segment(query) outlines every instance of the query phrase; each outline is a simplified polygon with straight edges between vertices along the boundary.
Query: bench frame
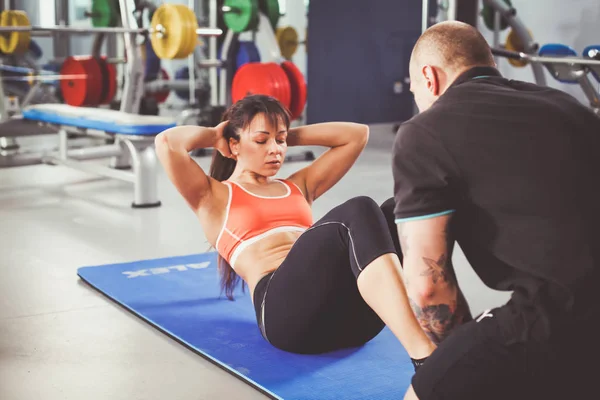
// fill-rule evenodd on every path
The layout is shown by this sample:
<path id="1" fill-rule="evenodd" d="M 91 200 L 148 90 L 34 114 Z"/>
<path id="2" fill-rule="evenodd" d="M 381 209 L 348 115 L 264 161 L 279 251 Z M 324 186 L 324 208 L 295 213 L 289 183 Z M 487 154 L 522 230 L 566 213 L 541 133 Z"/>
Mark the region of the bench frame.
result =
<path id="1" fill-rule="evenodd" d="M 85 172 L 132 183 L 134 188 L 132 207 L 137 208 L 157 207 L 161 205 L 157 191 L 157 184 L 158 162 L 154 147 L 154 135 L 133 135 L 111 134 L 102 131 L 75 127 L 66 125 L 59 125 L 58 137 L 59 143 L 58 154 L 42 156 L 42 162 L 51 165 L 61 165 Z M 69 134 L 115 140 L 113 144 L 75 149 L 69 149 Z M 110 166 L 84 162 L 84 161 L 105 158 L 111 158 Z"/>

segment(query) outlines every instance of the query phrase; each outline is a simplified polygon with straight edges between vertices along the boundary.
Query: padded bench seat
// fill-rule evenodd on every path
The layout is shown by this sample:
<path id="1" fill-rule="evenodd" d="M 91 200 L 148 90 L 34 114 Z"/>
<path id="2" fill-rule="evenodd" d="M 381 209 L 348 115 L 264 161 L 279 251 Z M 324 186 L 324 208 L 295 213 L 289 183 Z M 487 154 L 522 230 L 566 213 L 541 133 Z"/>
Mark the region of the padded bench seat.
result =
<path id="1" fill-rule="evenodd" d="M 176 126 L 175 118 L 167 117 L 140 115 L 123 112 L 116 110 L 82 107 L 77 107 L 64 104 L 39 104 L 26 107 L 21 111 L 24 119 L 41 122 L 86 129 L 93 129 L 115 134 L 147 136 L 155 135 L 169 128 Z"/>

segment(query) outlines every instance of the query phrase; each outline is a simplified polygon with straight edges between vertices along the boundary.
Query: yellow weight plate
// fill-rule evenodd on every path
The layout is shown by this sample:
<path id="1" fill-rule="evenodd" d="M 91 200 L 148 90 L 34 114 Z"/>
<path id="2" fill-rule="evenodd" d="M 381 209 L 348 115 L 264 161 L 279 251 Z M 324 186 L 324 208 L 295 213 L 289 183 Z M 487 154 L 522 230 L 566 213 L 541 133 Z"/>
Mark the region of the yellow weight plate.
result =
<path id="1" fill-rule="evenodd" d="M 188 7 L 184 12 L 183 8 L 173 4 L 163 3 L 154 13 L 151 23 L 151 28 L 152 32 L 150 36 L 151 43 L 155 52 L 160 59 L 179 59 L 187 57 L 190 53 L 191 46 L 188 41 L 193 35 L 194 39 L 194 49 L 196 41 L 196 31 L 197 23 L 194 16 L 194 24 L 189 23 L 189 13 L 193 13 Z M 163 28 L 164 32 L 160 33 L 159 28 Z"/>
<path id="2" fill-rule="evenodd" d="M 0 51 L 6 54 L 23 54 L 28 50 L 31 37 L 30 32 L 19 31 L 21 32 L 11 32 L 0 34 Z M 25 12 L 18 10 L 4 10 L 0 16 L 0 26 L 5 27 L 15 27 L 30 26 L 29 20 Z"/>
<path id="3" fill-rule="evenodd" d="M 179 22 L 178 27 L 185 33 L 189 28 L 190 21 L 189 19 L 189 15 L 185 12 L 186 6 L 181 4 L 176 4 L 175 6 L 180 19 L 180 24 Z M 182 38 L 181 46 L 176 57 L 177 58 L 184 58 L 188 51 L 189 47 L 189 43 L 190 39 L 188 35 L 183 35 Z"/>
<path id="4" fill-rule="evenodd" d="M 523 44 L 521 42 L 518 36 L 513 32 L 515 31 L 511 29 L 507 37 L 505 45 L 506 50 L 518 52 L 524 52 Z M 525 67 L 527 64 L 527 62 L 519 60 L 508 58 L 509 63 L 515 67 Z"/>
<path id="5" fill-rule="evenodd" d="M 187 40 L 187 45 L 184 57 L 186 57 L 194 52 L 198 42 L 198 37 L 196 33 L 198 26 L 196 15 L 194 13 L 191 9 L 184 5 L 180 5 L 180 11 L 185 18 L 187 25 L 185 29 Z"/>
<path id="6" fill-rule="evenodd" d="M 276 37 L 282 56 L 286 59 L 290 60 L 297 50 L 298 44 L 298 34 L 296 30 L 290 26 L 285 27 L 281 27 L 276 29 Z"/>

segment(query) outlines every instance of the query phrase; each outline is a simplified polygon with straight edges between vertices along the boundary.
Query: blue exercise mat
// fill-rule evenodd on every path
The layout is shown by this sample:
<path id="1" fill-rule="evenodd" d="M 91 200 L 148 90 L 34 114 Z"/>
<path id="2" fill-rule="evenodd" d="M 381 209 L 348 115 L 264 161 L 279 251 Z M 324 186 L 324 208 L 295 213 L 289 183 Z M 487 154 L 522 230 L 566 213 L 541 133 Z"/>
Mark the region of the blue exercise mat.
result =
<path id="1" fill-rule="evenodd" d="M 155 135 L 165 130 L 176 126 L 176 122 L 169 118 L 154 116 L 136 115 L 123 113 L 117 110 L 99 109 L 71 106 L 62 104 L 54 105 L 53 103 L 52 108 L 44 108 L 44 105 L 35 105 L 27 107 L 22 110 L 22 115 L 24 119 L 59 125 L 71 126 L 83 129 L 93 129 L 103 131 L 109 133 L 129 135 Z M 70 111 L 78 111 L 78 115 L 69 115 Z M 66 112 L 61 113 L 62 109 Z"/>
<path id="2" fill-rule="evenodd" d="M 409 385 L 414 369 L 407 354 L 399 342 L 387 328 L 365 346 L 318 355 L 300 355 L 288 353 L 274 348 L 263 339 L 256 323 L 255 315 L 248 292 L 243 293 L 238 286 L 235 301 L 230 301 L 220 294 L 215 252 L 193 255 L 100 266 L 81 267 L 77 274 L 90 285 L 157 328 L 271 397 L 278 399 L 379 399 L 402 399 Z"/>

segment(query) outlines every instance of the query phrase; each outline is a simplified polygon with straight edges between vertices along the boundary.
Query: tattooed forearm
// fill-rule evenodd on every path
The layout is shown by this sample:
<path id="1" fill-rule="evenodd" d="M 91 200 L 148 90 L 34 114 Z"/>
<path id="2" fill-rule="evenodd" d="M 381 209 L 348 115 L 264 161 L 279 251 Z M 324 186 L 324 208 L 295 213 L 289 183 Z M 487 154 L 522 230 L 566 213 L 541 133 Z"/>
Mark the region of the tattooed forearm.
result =
<path id="1" fill-rule="evenodd" d="M 423 307 L 419 306 L 416 302 L 409 298 L 410 303 L 416 317 L 424 331 L 432 341 L 437 345 L 447 338 L 454 328 L 464 322 L 464 310 L 460 307 L 452 307 L 448 304 L 427 305 Z"/>
<path id="2" fill-rule="evenodd" d="M 430 276 L 434 284 L 437 284 L 440 280 L 444 282 L 448 282 L 448 278 L 446 262 L 447 258 L 445 254 L 442 254 L 437 261 L 426 257 L 422 257 L 422 259 L 426 265 L 426 269 L 420 273 L 420 276 Z"/>

